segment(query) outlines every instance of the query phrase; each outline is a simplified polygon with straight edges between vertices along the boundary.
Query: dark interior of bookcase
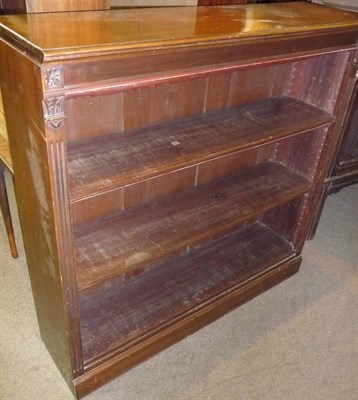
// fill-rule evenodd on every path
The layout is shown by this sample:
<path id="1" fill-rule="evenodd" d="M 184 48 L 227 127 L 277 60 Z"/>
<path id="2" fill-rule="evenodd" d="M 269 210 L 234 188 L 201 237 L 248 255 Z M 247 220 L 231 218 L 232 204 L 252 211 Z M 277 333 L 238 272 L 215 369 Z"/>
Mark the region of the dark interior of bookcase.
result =
<path id="1" fill-rule="evenodd" d="M 76 268 L 83 355 L 88 369 L 98 360 L 120 351 L 213 303 L 218 298 L 252 281 L 297 255 L 296 240 L 323 145 L 343 71 L 342 60 L 348 54 L 341 52 L 273 65 L 239 69 L 229 74 L 219 74 L 191 81 L 135 90 L 91 99 L 93 104 L 104 109 L 114 100 L 121 106 L 117 120 L 107 122 L 107 135 L 99 137 L 87 120 L 69 127 L 68 163 L 76 257 Z M 82 107 L 80 99 L 72 99 L 70 106 L 74 112 Z M 71 140 L 77 130 L 84 131 L 79 141 Z M 133 115 L 135 107 L 145 115 Z M 139 106 L 149 101 L 146 110 Z"/>

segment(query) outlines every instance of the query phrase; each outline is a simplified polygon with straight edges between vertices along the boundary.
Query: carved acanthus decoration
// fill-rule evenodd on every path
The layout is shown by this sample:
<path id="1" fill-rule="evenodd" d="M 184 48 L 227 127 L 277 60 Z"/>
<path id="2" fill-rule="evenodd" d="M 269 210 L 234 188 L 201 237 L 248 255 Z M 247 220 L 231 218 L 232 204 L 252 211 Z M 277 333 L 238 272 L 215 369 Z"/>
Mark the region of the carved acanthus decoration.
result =
<path id="1" fill-rule="evenodd" d="M 54 129 L 58 129 L 58 128 L 62 127 L 65 116 L 64 111 L 64 96 L 60 96 L 58 97 L 54 97 L 45 99 L 43 103 L 44 105 L 44 115 L 46 123 Z"/>
<path id="2" fill-rule="evenodd" d="M 47 68 L 45 71 L 45 82 L 48 89 L 55 89 L 62 88 L 64 87 L 63 68 L 64 67 L 58 66 L 57 67 Z"/>

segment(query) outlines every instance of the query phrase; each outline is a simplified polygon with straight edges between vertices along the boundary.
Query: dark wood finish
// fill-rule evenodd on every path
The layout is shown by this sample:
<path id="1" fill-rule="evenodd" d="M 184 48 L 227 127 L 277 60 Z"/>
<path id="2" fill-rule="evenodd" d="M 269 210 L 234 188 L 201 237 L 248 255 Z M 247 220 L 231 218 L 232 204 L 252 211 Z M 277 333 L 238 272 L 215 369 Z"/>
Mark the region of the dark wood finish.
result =
<path id="1" fill-rule="evenodd" d="M 262 163 L 272 158 L 275 152 L 275 144 L 273 144 L 237 152 L 208 161 L 203 163 L 161 175 L 130 185 L 113 190 L 97 195 L 85 198 L 80 201 L 73 202 L 71 206 L 73 219 L 75 225 L 93 219 L 97 218 L 147 202 L 167 195 L 172 194 L 211 180 L 217 178 L 234 173 L 247 167 Z"/>
<path id="2" fill-rule="evenodd" d="M 8 14 L 21 13 L 25 13 L 26 11 L 26 5 L 25 0 L 1 0 L 0 5 L 2 15 L 3 13 Z"/>
<path id="3" fill-rule="evenodd" d="M 125 90 L 117 92 L 110 96 L 104 94 L 88 97 L 78 97 L 66 99 L 65 106 L 65 112 L 68 117 L 66 132 L 68 141 L 76 141 L 82 138 L 90 138 L 110 132 L 116 132 L 143 127 L 153 124 L 165 122 L 175 119 L 194 116 L 194 115 L 222 109 L 228 106 L 238 106 L 251 101 L 253 102 L 287 92 L 294 64 L 289 62 L 279 65 L 261 65 L 251 69 L 238 69 L 232 66 L 233 72 L 211 74 L 202 79 L 187 79 L 183 82 L 177 81 L 178 73 L 175 80 L 164 85 L 147 86 L 134 90 Z M 144 85 L 146 81 L 135 80 L 135 85 Z M 96 118 L 97 112 L 104 116 L 100 119 Z M 159 76 L 155 79 L 162 81 L 164 76 Z M 121 70 L 120 74 L 126 74 L 129 72 Z M 116 69 L 118 65 L 112 66 Z M 192 78 L 196 75 L 189 75 Z M 123 86 L 127 87 L 128 82 Z M 166 103 L 166 107 L 161 106 Z M 140 114 L 136 111 L 140 109 Z"/>
<path id="4" fill-rule="evenodd" d="M 76 324 L 69 321 L 76 313 L 70 309 L 76 307 L 74 300 L 68 300 L 71 292 L 62 290 L 63 279 L 69 279 L 60 268 L 60 253 L 64 251 L 60 244 L 62 239 L 56 236 L 56 228 L 55 213 L 51 199 L 56 197 L 53 191 L 53 168 L 49 169 L 49 147 L 53 145 L 44 141 L 45 127 L 43 120 L 41 73 L 40 68 L 13 48 L 0 41 L 0 77 L 13 77 L 1 86 L 15 177 L 14 183 L 17 203 L 26 255 L 39 325 L 42 339 L 67 382 L 72 387 L 73 378 L 77 370 L 74 353 L 79 352 L 78 345 L 74 345 L 72 339 L 76 332 Z M 27 82 L 25 94 L 22 85 L 18 85 L 18 81 Z M 73 291 L 76 285 L 73 280 Z"/>
<path id="5" fill-rule="evenodd" d="M 145 265 L 170 254 L 182 250 L 189 251 L 193 245 L 231 231 L 244 222 L 269 209 L 298 197 L 308 191 L 309 185 L 306 180 L 273 163 L 265 163 L 247 169 L 237 174 L 215 180 L 193 189 L 149 203 L 116 215 L 112 215 L 101 221 L 92 221 L 77 227 L 75 232 L 77 255 L 77 282 L 80 289 L 93 285 L 104 279 L 108 279 L 115 275 L 131 276 Z"/>
<path id="6" fill-rule="evenodd" d="M 340 145 L 335 164 L 335 175 L 338 175 L 341 171 L 345 170 L 346 172 L 351 171 L 357 170 L 358 166 L 358 78 L 357 80 L 354 91 L 353 99 L 351 104 L 345 132 Z"/>
<path id="7" fill-rule="evenodd" d="M 85 361 L 89 364 L 118 348 L 128 347 L 128 342 L 136 340 L 152 331 L 158 332 L 169 325 L 173 324 L 213 302 L 218 298 L 228 294 L 258 277 L 269 268 L 285 259 L 293 258 L 295 254 L 291 244 L 261 224 L 256 223 L 244 228 L 233 234 L 209 243 L 205 246 L 166 263 L 159 263 L 152 268 L 128 280 L 120 280 L 114 283 L 110 282 L 92 290 L 80 294 L 81 328 Z"/>
<path id="8" fill-rule="evenodd" d="M 95 140 L 79 141 L 71 145 L 68 153 L 71 199 L 76 200 L 120 186 L 127 185 L 156 175 L 175 170 L 232 152 L 278 140 L 285 137 L 329 124 L 332 120 L 327 113 L 291 98 L 276 97 L 233 109 L 227 109 L 161 125 L 156 125 L 142 129 L 109 136 L 103 136 Z"/>
<path id="9" fill-rule="evenodd" d="M 84 396 L 99 386 L 104 384 L 124 372 L 149 358 L 154 354 L 166 348 L 222 316 L 228 312 L 241 305 L 293 275 L 297 272 L 301 263 L 301 258 L 300 256 L 293 259 L 285 260 L 268 271 L 257 279 L 242 286 L 238 285 L 237 289 L 204 308 L 191 314 L 179 322 L 165 329 L 160 333 L 142 341 L 135 346 L 106 361 L 94 368 L 88 370 L 80 377 L 75 380 L 77 392 L 80 397 Z"/>
<path id="10" fill-rule="evenodd" d="M 358 29 L 358 15 L 309 4 L 289 3 L 254 6 L 161 8 L 84 13 L 63 13 L 0 17 L 0 79 L 14 165 L 15 187 L 33 291 L 42 337 L 74 393 L 81 396 L 295 273 L 300 265 L 302 247 L 314 214 L 316 202 L 341 135 L 354 84 Z M 220 242 L 220 256 L 208 256 L 215 241 Z M 157 285 L 166 289 L 157 296 Z M 195 298 L 189 286 L 197 288 Z M 148 301 L 139 308 L 144 295 Z M 128 294 L 132 288 L 141 294 Z M 175 271 L 175 282 L 168 278 Z M 248 244 L 240 235 L 249 236 Z M 200 262 L 192 263 L 199 254 Z"/>
<path id="11" fill-rule="evenodd" d="M 337 147 L 336 154 L 333 159 L 329 172 L 325 178 L 324 187 L 321 194 L 321 198 L 319 203 L 316 207 L 317 211 L 310 230 L 309 236 L 310 240 L 314 237 L 325 202 L 328 196 L 337 192 L 350 185 L 358 183 L 358 72 L 356 72 L 355 83 L 351 100 L 347 110 L 345 121 L 343 124 L 343 133 L 340 144 Z M 358 64 L 356 64 L 356 70 L 358 70 Z"/>

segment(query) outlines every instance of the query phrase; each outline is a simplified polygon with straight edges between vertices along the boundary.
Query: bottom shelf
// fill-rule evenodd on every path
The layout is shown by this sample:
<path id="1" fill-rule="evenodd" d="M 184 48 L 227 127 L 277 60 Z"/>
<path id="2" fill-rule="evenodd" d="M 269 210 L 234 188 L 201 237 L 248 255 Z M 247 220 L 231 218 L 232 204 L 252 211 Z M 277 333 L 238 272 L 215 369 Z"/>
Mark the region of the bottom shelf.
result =
<path id="1" fill-rule="evenodd" d="M 108 282 L 94 289 L 82 292 L 79 297 L 82 342 L 85 364 L 89 365 L 111 353 L 122 351 L 138 341 L 150 336 L 174 324 L 191 314 L 227 295 L 241 286 L 249 283 L 284 261 L 294 258 L 295 254 L 291 244 L 261 223 L 255 223 L 240 229 L 235 233 L 214 241 L 187 254 L 168 262 L 158 264 L 136 276 L 124 281 Z"/>

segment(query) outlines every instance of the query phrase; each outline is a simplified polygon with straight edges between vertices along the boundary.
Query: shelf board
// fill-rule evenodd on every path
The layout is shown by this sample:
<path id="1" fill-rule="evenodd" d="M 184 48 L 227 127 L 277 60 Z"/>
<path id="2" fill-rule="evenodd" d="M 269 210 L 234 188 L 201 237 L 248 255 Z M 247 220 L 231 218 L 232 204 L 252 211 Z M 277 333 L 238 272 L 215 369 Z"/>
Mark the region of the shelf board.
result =
<path id="1" fill-rule="evenodd" d="M 279 164 L 270 161 L 246 169 L 238 173 L 221 178 L 191 189 L 169 196 L 96 220 L 79 225 L 75 228 L 76 272 L 78 288 L 82 290 L 118 275 L 128 277 L 135 274 L 147 265 L 171 254 L 189 250 L 190 247 L 232 231 L 240 225 L 257 217 L 257 215 L 300 196 L 309 190 L 310 186 L 308 181 Z"/>
<path id="2" fill-rule="evenodd" d="M 128 280 L 109 282 L 88 292 L 81 292 L 79 300 L 80 308 L 80 319 L 84 358 L 87 363 L 134 342 L 138 339 L 143 340 L 143 336 L 153 335 L 157 331 L 169 326 L 208 305 L 225 295 L 259 277 L 280 263 L 294 257 L 295 253 L 290 243 L 259 222 L 240 229 L 235 233 L 213 241 L 204 247 L 168 262 L 161 263 Z"/>
<path id="3" fill-rule="evenodd" d="M 71 201 L 78 201 L 94 194 L 103 192 L 181 168 L 237 151 L 271 142 L 299 133 L 329 124 L 332 120 L 330 115 L 318 108 L 294 98 L 279 96 L 242 106 L 226 109 L 124 132 L 83 140 L 68 144 L 68 165 Z"/>

